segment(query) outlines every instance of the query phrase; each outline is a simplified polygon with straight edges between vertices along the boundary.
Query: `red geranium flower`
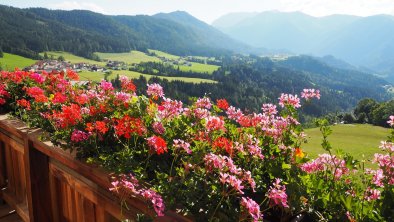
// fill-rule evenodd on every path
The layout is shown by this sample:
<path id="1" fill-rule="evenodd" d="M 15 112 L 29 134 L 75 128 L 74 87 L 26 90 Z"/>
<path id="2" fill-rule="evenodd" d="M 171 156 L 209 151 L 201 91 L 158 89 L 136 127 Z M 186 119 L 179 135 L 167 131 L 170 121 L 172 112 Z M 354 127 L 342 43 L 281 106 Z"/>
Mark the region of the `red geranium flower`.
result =
<path id="1" fill-rule="evenodd" d="M 215 102 L 217 102 L 217 106 L 221 109 L 223 110 L 227 110 L 229 107 L 229 105 L 226 99 L 219 99 Z"/>
<path id="2" fill-rule="evenodd" d="M 114 126 L 116 135 L 121 136 L 123 136 L 128 139 L 130 138 L 132 134 L 136 134 L 140 136 L 144 135 L 147 131 L 145 126 L 143 122 L 140 118 L 133 118 L 127 115 L 126 115 L 121 119 L 115 119 L 116 125 Z"/>
<path id="3" fill-rule="evenodd" d="M 158 155 L 165 153 L 163 152 L 168 152 L 167 147 L 166 141 L 162 138 L 158 136 L 153 136 L 148 138 L 147 137 L 148 144 L 152 150 L 153 149 Z"/>
<path id="4" fill-rule="evenodd" d="M 233 153 L 233 145 L 232 141 L 224 137 L 219 137 L 214 141 L 212 145 L 214 149 L 222 149 L 226 150 L 227 154 L 228 153 L 231 157 Z"/>

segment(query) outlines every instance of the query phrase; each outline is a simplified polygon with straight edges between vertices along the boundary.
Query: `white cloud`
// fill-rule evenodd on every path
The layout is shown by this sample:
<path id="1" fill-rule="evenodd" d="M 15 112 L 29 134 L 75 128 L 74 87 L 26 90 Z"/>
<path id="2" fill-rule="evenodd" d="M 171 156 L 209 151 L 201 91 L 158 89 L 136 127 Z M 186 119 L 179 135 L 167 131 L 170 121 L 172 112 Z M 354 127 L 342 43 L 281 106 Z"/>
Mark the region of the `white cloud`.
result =
<path id="1" fill-rule="evenodd" d="M 63 1 L 63 2 L 55 4 L 50 5 L 49 7 L 55 9 L 67 10 L 80 9 L 88 10 L 100 13 L 107 14 L 107 13 L 103 8 L 98 5 L 94 3 L 88 2 L 67 1 L 66 1 Z"/>

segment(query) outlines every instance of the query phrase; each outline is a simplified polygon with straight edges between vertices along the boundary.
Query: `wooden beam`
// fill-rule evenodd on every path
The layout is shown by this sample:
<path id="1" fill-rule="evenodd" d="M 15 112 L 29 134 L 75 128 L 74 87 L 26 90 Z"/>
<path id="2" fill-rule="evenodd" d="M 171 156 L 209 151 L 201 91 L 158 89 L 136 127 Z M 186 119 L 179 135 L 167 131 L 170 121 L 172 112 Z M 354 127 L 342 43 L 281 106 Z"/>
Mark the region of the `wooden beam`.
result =
<path id="1" fill-rule="evenodd" d="M 26 176 L 27 198 L 30 220 L 32 222 L 49 222 L 53 221 L 50 187 L 49 172 L 49 157 L 35 149 L 32 142 L 25 136 L 25 158 Z"/>

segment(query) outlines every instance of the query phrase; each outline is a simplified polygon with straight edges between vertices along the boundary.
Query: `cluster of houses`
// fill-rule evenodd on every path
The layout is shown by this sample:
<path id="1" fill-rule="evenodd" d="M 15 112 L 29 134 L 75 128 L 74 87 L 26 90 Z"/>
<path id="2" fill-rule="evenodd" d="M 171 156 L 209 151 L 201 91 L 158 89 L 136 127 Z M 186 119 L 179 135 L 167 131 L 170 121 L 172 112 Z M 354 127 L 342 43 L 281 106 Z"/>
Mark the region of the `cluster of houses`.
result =
<path id="1" fill-rule="evenodd" d="M 104 60 L 106 63 L 107 61 L 106 66 L 107 67 L 110 69 L 115 70 L 127 70 L 128 68 L 127 64 L 124 64 L 126 63 L 120 61 Z"/>
<path id="2" fill-rule="evenodd" d="M 127 69 L 127 66 L 125 66 L 125 63 L 116 61 L 108 61 L 106 65 L 106 67 L 102 67 L 96 64 L 91 64 L 82 62 L 73 64 L 69 62 L 61 61 L 57 60 L 45 59 L 47 60 L 42 60 L 38 61 L 34 64 L 25 68 L 24 70 L 29 71 L 34 71 L 39 72 L 43 71 L 48 72 L 52 72 L 52 70 L 63 71 L 68 70 L 66 69 L 71 69 L 77 72 L 87 71 L 96 72 L 101 72 L 106 73 L 111 71 L 109 70 L 123 70 Z"/>
<path id="3" fill-rule="evenodd" d="M 24 70 L 29 71 L 34 71 L 39 72 L 43 71 L 48 72 L 52 72 L 52 70 L 56 70 L 60 71 L 63 70 L 72 69 L 71 64 L 67 62 L 55 60 L 42 60 L 38 61 L 34 64 L 30 66 L 24 68 Z"/>

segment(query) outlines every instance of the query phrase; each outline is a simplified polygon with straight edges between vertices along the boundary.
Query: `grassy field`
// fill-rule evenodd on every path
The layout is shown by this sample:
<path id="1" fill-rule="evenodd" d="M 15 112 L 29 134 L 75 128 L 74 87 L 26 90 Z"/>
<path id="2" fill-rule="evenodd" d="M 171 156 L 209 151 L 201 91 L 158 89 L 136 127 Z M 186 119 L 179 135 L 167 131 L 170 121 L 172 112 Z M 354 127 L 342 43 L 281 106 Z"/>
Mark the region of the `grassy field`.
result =
<path id="1" fill-rule="evenodd" d="M 150 54 L 151 53 L 155 53 L 155 54 L 160 57 L 164 57 L 168 59 L 177 60 L 181 58 L 182 57 L 178 56 L 167 53 L 157 50 L 153 50 L 149 49 Z"/>
<path id="2" fill-rule="evenodd" d="M 8 70 L 11 71 L 15 69 L 15 67 L 22 69 L 27 66 L 29 66 L 35 63 L 37 61 L 35 60 L 34 60 L 16 55 L 10 54 L 5 52 L 3 58 L 0 58 L 0 65 L 4 70 Z"/>
<path id="3" fill-rule="evenodd" d="M 107 64 L 104 62 L 100 62 L 92 60 L 77 56 L 67 52 L 59 51 L 49 51 L 51 52 L 47 52 L 48 57 L 51 57 L 53 54 L 53 56 L 56 60 L 59 56 L 63 56 L 64 57 L 66 61 L 68 61 L 72 63 L 80 63 L 82 62 L 92 64 L 96 64 L 101 66 L 105 66 Z M 44 56 L 44 53 L 40 53 L 40 55 Z"/>
<path id="4" fill-rule="evenodd" d="M 205 79 L 194 78 L 176 77 L 163 77 L 145 74 L 140 73 L 132 71 L 124 70 L 113 70 L 111 76 L 110 74 L 109 79 L 113 79 L 115 78 L 117 74 L 127 76 L 131 78 L 140 78 L 138 77 L 143 76 L 148 80 L 153 77 L 158 77 L 163 79 L 167 79 L 169 81 L 174 81 L 178 80 L 191 83 L 216 83 L 216 81 Z M 81 81 L 82 80 L 86 80 L 99 81 L 104 78 L 104 74 L 100 72 L 96 72 L 84 71 L 79 73 Z"/>
<path id="5" fill-rule="evenodd" d="M 358 160 L 367 159 L 372 159 L 374 153 L 380 152 L 379 146 L 381 141 L 386 139 L 389 134 L 389 129 L 384 128 L 365 124 L 341 124 L 330 127 L 334 131 L 328 138 L 334 150 L 339 148 L 351 154 Z M 306 129 L 305 131 L 308 136 L 308 143 L 303 144 L 303 149 L 308 153 L 310 157 L 315 158 L 318 154 L 326 152 L 321 147 L 322 136 L 318 128 L 313 128 L 311 129 Z"/>
<path id="6" fill-rule="evenodd" d="M 206 73 L 204 72 L 211 74 L 218 69 L 219 69 L 220 66 L 206 64 L 191 62 L 192 66 L 180 65 L 179 66 L 180 70 L 183 71 L 191 71 L 195 72 Z M 181 57 L 179 56 L 173 55 L 163 52 L 156 50 L 149 50 L 149 52 L 153 52 L 154 53 L 158 56 L 160 57 L 164 57 L 168 59 L 177 60 L 181 59 Z M 207 57 L 201 57 L 200 55 L 199 59 L 210 59 Z"/>
<path id="7" fill-rule="evenodd" d="M 199 63 L 191 62 L 192 66 L 186 66 L 180 65 L 179 67 L 181 71 L 191 71 L 203 73 L 207 72 L 207 73 L 211 74 L 218 69 L 219 69 L 219 66 L 214 65 L 204 64 Z"/>
<path id="8" fill-rule="evenodd" d="M 99 56 L 101 60 L 102 59 L 105 59 L 124 62 L 128 64 L 137 64 L 141 62 L 158 62 L 161 60 L 158 58 L 153 56 L 149 56 L 142 52 L 138 51 L 132 51 L 128 53 L 102 53 L 96 52 L 95 54 Z"/>

